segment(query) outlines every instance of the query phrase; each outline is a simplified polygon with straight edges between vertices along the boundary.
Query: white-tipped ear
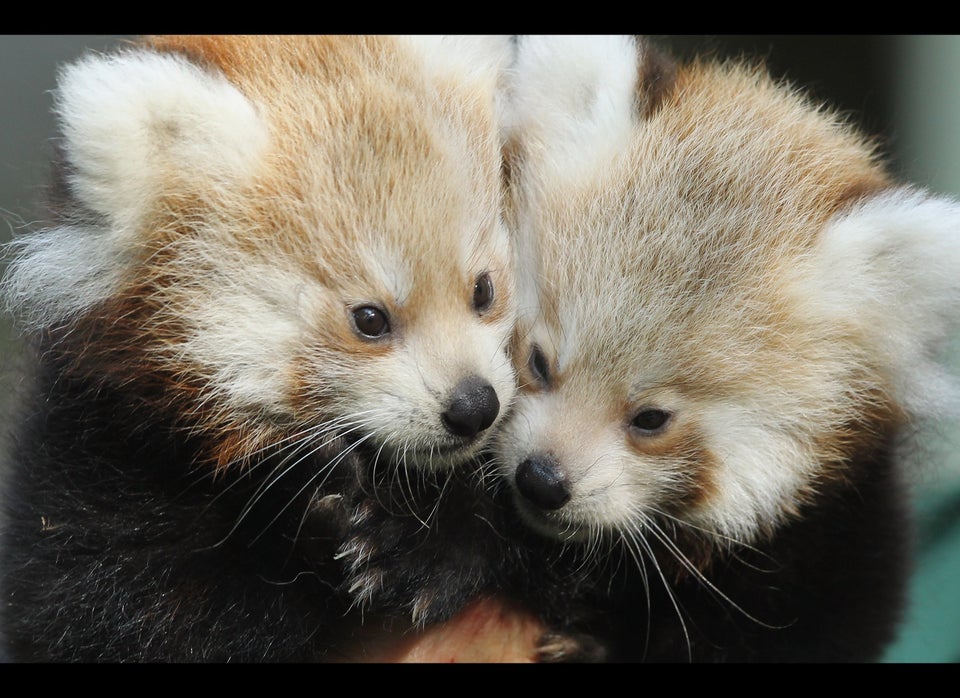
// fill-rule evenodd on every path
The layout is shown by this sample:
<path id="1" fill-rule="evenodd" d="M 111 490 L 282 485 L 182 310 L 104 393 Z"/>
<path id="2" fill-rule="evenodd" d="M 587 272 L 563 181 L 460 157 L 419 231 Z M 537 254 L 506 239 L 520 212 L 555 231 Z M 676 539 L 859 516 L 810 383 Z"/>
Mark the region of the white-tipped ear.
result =
<path id="1" fill-rule="evenodd" d="M 505 113 L 505 131 L 508 138 L 530 144 L 526 151 L 530 157 L 543 158 L 544 166 L 573 172 L 592 163 L 608 161 L 611 153 L 616 152 L 629 135 L 635 119 L 640 54 L 637 41 L 633 36 L 611 35 L 554 35 L 550 36 L 523 36 L 518 39 L 516 59 L 512 68 Z"/>
<path id="2" fill-rule="evenodd" d="M 114 229 L 135 230 L 142 214 L 159 193 L 175 177 L 188 173 L 210 178 L 236 178 L 254 166 L 267 139 L 267 129 L 250 101 L 223 77 L 204 70 L 180 56 L 141 51 L 130 51 L 110 56 L 92 55 L 64 68 L 60 76 L 55 105 L 61 124 L 66 156 L 71 169 L 69 182 L 72 192 L 84 206 L 106 218 Z"/>
<path id="3" fill-rule="evenodd" d="M 897 399 L 913 414 L 936 417 L 960 409 L 960 385 L 944 366 L 942 352 L 960 325 L 960 203 L 906 187 L 872 198 L 831 222 L 819 242 L 816 280 L 828 306 L 856 325 L 878 353 L 877 358 L 891 375 Z"/>
<path id="4" fill-rule="evenodd" d="M 130 51 L 114 55 L 86 57 L 61 71 L 55 106 L 61 123 L 68 189 L 82 212 L 57 227 L 16 238 L 3 250 L 9 262 L 2 289 L 4 303 L 28 326 L 43 327 L 80 313 L 110 296 L 121 279 L 143 233 L 143 221 L 162 192 L 191 184 L 215 188 L 225 182 L 239 180 L 253 171 L 268 140 L 267 129 L 251 102 L 221 76 L 205 71 L 181 57 L 144 51 Z"/>

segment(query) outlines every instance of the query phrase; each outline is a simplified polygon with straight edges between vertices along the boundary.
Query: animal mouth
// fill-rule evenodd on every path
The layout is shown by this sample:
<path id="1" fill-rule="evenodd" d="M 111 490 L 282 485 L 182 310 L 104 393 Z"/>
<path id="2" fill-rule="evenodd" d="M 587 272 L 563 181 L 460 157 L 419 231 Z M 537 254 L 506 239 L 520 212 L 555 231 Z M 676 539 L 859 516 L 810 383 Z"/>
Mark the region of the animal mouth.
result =
<path id="1" fill-rule="evenodd" d="M 470 459 L 482 444 L 484 440 L 478 437 L 464 438 L 451 441 L 406 444 L 389 442 L 377 444 L 374 440 L 367 441 L 361 437 L 357 441 L 366 441 L 363 447 L 366 452 L 389 454 L 389 457 L 402 462 L 430 465 L 433 460 L 442 465 L 454 464 Z"/>
<path id="2" fill-rule="evenodd" d="M 532 530 L 548 538 L 564 541 L 574 541 L 586 538 L 586 530 L 580 523 L 558 512 L 545 510 L 532 504 L 514 490 L 514 503 L 522 519 Z"/>
<path id="3" fill-rule="evenodd" d="M 437 443 L 415 449 L 413 453 L 419 457 L 427 458 L 434 457 L 448 458 L 451 457 L 466 456 L 472 453 L 483 440 L 478 437 L 472 437 L 459 440 L 455 442 Z"/>

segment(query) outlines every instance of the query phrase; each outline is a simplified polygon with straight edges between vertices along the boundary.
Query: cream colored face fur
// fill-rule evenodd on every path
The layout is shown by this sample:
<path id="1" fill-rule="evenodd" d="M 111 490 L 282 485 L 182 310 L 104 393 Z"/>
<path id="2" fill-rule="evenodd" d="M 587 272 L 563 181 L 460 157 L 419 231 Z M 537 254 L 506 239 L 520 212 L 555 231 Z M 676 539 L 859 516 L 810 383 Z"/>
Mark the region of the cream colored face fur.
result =
<path id="1" fill-rule="evenodd" d="M 217 456 L 228 461 L 281 436 L 308 434 L 315 445 L 338 434 L 361 440 L 383 455 L 431 468 L 471 457 L 489 432 L 460 436 L 444 426 L 442 414 L 464 379 L 487 385 L 496 395 L 498 420 L 514 395 L 514 373 L 505 352 L 514 318 L 511 259 L 506 232 L 500 219 L 499 162 L 494 91 L 507 45 L 500 39 L 481 37 L 290 37 L 157 37 L 152 46 L 83 59 L 64 71 L 57 96 L 72 189 L 85 212 L 72 223 L 23 240 L 8 285 L 8 296 L 29 310 L 31 324 L 43 327 L 129 302 L 145 309 L 139 331 L 146 359 L 176 381 L 202 386 L 196 402 L 186 406 L 208 430 L 229 434 L 238 451 Z M 367 312 L 370 324 L 358 327 L 357 314 Z"/>
<path id="2" fill-rule="evenodd" d="M 542 533 L 568 540 L 666 538 L 666 528 L 676 525 L 717 543 L 748 542 L 773 530 L 830 479 L 842 477 L 845 460 L 877 428 L 956 406 L 956 385 L 936 363 L 937 350 L 959 305 L 960 211 L 954 203 L 911 190 L 893 188 L 866 145 L 837 120 L 751 68 L 696 65 L 678 69 L 660 103 L 646 115 L 640 107 L 645 49 L 629 37 L 566 37 L 521 38 L 511 95 L 510 135 L 516 156 L 513 208 L 521 276 L 516 355 L 522 388 L 510 418 L 496 439 L 497 462 L 526 520 Z"/>

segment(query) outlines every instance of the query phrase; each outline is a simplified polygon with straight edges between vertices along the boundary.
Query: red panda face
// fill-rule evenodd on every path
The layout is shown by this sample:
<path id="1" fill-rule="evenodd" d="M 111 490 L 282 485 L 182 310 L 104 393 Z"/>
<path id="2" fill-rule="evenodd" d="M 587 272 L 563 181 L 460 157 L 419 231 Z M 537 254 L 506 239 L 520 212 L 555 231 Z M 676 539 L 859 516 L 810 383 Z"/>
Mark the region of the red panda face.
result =
<path id="1" fill-rule="evenodd" d="M 511 224 L 517 236 L 520 311 L 514 349 L 521 388 L 511 415 L 496 438 L 496 461 L 526 522 L 548 536 L 580 541 L 621 540 L 640 555 L 655 541 L 668 546 L 678 530 L 717 546 L 751 542 L 770 533 L 843 473 L 851 459 L 916 410 L 922 384 L 946 395 L 954 384 L 933 362 L 948 317 L 955 315 L 958 287 L 955 274 L 957 205 L 892 187 L 867 144 L 837 119 L 750 67 L 696 65 L 675 70 L 654 108 L 639 112 L 643 49 L 624 37 L 524 37 L 515 69 L 513 144 L 517 154 Z"/>
<path id="2" fill-rule="evenodd" d="M 338 439 L 369 448 L 380 458 L 431 469 L 471 458 L 500 419 L 514 394 L 513 368 L 506 354 L 514 313 L 512 258 L 500 213 L 499 151 L 494 98 L 499 59 L 468 37 L 454 49 L 436 37 L 287 37 L 163 37 L 115 56 L 87 58 L 66 70 L 57 96 L 77 221 L 24 242 L 24 254 L 8 285 L 32 297 L 28 311 L 37 326 L 77 317 L 110 330 L 111 372 L 152 376 L 197 432 L 209 435 L 213 459 L 222 467 L 276 443 L 299 443 L 304 450 Z"/>

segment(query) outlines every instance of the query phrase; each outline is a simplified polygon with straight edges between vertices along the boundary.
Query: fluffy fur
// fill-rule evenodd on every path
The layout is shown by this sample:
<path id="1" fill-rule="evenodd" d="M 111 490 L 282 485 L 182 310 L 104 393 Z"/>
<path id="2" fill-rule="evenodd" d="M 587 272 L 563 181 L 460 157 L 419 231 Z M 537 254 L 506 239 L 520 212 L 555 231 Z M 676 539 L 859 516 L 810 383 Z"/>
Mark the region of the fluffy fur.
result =
<path id="1" fill-rule="evenodd" d="M 648 641 L 633 644 L 646 658 L 872 659 L 893 636 L 907 574 L 908 515 L 897 448 L 919 419 L 955 410 L 958 384 L 938 363 L 943 345 L 960 316 L 960 205 L 892 182 L 870 145 L 837 117 L 751 66 L 705 63 L 671 67 L 648 46 L 627 37 L 532 37 L 521 40 L 513 87 L 514 209 L 522 267 L 529 276 L 520 301 L 517 354 L 525 387 L 497 441 L 497 460 L 524 520 L 543 535 L 594 551 L 621 550 L 646 578 L 634 601 L 649 604 Z"/>
<path id="2" fill-rule="evenodd" d="M 697 61 L 680 66 L 634 37 L 520 37 L 504 107 L 510 224 L 516 236 L 519 311 L 514 351 L 522 388 L 493 445 L 499 484 L 472 506 L 497 534 L 483 543 L 483 527 L 437 521 L 429 555 L 395 547 L 370 562 L 393 575 L 394 606 L 413 593 L 423 614 L 445 617 L 456 611 L 455 576 L 443 569 L 443 593 L 425 593 L 444 546 L 470 559 L 469 592 L 500 594 L 535 612 L 552 629 L 539 644 L 543 660 L 688 661 L 870 661 L 879 657 L 896 632 L 910 569 L 909 477 L 902 450 L 926 417 L 956 416 L 957 382 L 940 364 L 940 354 L 960 315 L 960 204 L 892 181 L 871 144 L 835 114 L 751 65 Z M 401 519 L 382 517 L 382 529 L 399 542 Z"/>
<path id="3" fill-rule="evenodd" d="M 957 320 L 960 205 L 892 181 L 870 145 L 839 118 L 751 65 L 672 62 L 633 37 L 521 37 L 501 100 L 492 93 L 507 46 L 499 39 L 399 39 L 174 39 L 83 62 L 65 75 L 58 103 L 64 127 L 62 224 L 15 241 L 5 290 L 38 350 L 32 394 L 14 445 L 4 552 L 4 625 L 13 659 L 333 659 L 385 619 L 404 627 L 448 620 L 481 595 L 503 596 L 550 627 L 537 650 L 546 661 L 863 661 L 877 658 L 895 633 L 909 569 L 910 516 L 900 448 L 917 424 L 956 408 L 956 382 L 940 368 L 938 352 Z M 519 279 L 510 292 L 511 250 L 498 223 L 497 128 L 504 139 L 508 212 Z M 492 429 L 494 459 L 481 475 L 449 465 L 477 454 Z M 467 376 L 483 375 L 498 395 L 495 423 L 487 390 L 455 388 Z M 511 352 L 523 385 L 515 400 L 504 348 L 516 318 Z M 479 430 L 472 439 L 443 428 L 445 412 Z M 358 336 L 383 326 L 363 308 L 386 312 L 389 339 Z M 487 306 L 486 272 L 501 305 Z M 208 116 L 232 103 L 228 120 Z M 130 168 L 132 152 L 152 166 Z"/>
<path id="4" fill-rule="evenodd" d="M 90 55 L 63 69 L 55 99 L 62 132 L 54 224 L 13 241 L 4 298 L 35 351 L 34 369 L 10 449 L 2 559 L 3 631 L 13 660 L 263 660 L 336 658 L 376 580 L 352 577 L 354 509 L 378 482 L 388 490 L 442 474 L 474 457 L 514 396 L 514 373 L 507 352 L 514 316 L 510 243 L 501 220 L 497 85 L 510 44 L 494 37 L 186 37 L 150 38 L 106 55 Z"/>

